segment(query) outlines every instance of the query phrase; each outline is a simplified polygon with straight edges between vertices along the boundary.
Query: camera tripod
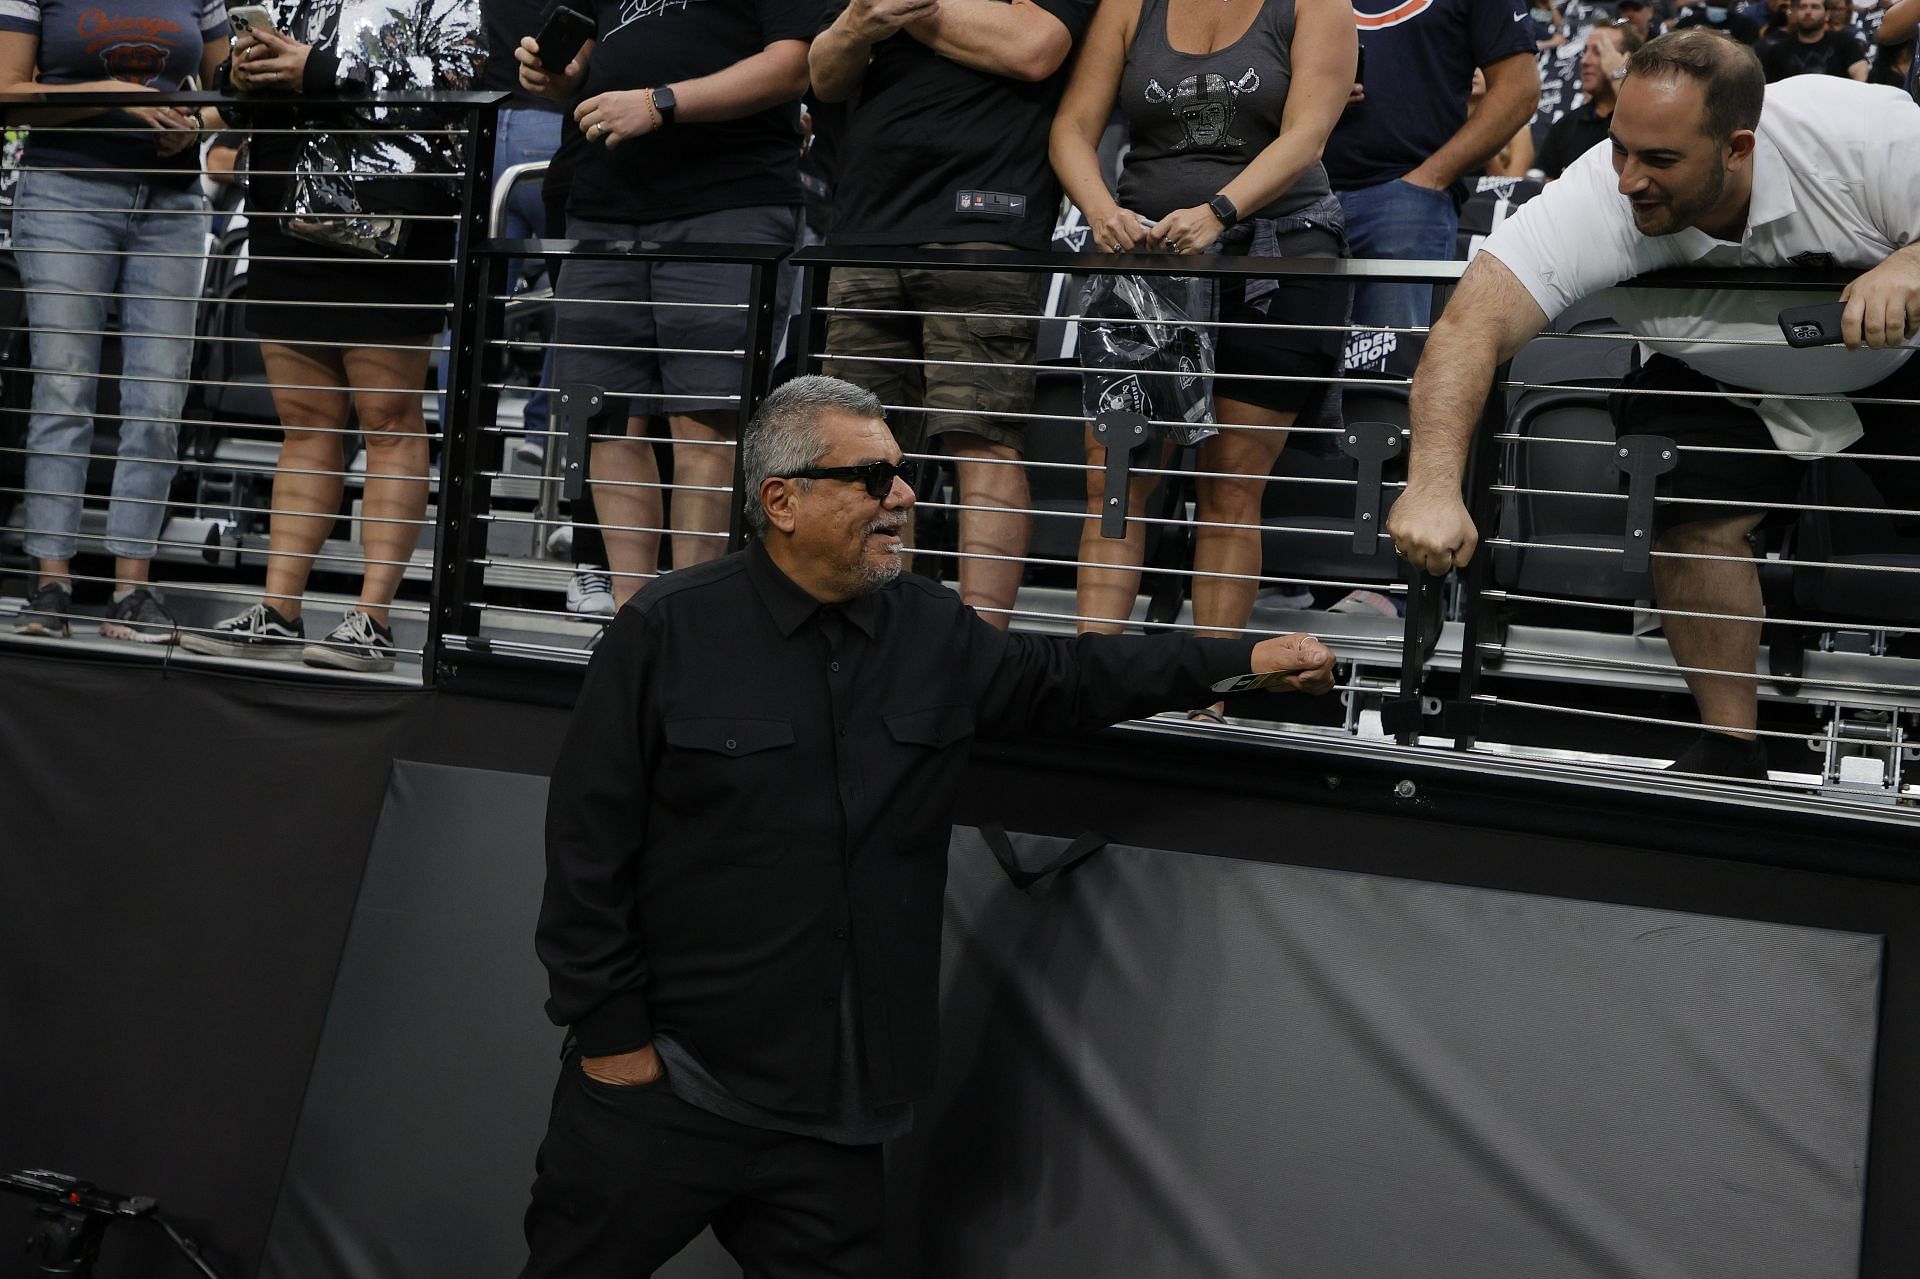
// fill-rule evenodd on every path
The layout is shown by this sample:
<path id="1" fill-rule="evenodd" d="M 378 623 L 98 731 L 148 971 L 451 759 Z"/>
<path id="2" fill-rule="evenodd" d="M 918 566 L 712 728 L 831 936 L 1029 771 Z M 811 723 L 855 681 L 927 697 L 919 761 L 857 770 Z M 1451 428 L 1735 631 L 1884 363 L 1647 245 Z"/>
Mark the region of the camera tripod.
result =
<path id="1" fill-rule="evenodd" d="M 43 1170 L 25 1170 L 0 1174 L 0 1188 L 37 1201 L 26 1245 L 27 1254 L 38 1259 L 38 1274 L 66 1279 L 91 1279 L 107 1227 L 115 1220 L 136 1220 L 156 1223 L 185 1257 L 208 1279 L 223 1279 L 202 1256 L 198 1244 L 159 1213 L 157 1201 L 150 1197 L 118 1195 L 67 1175 Z"/>

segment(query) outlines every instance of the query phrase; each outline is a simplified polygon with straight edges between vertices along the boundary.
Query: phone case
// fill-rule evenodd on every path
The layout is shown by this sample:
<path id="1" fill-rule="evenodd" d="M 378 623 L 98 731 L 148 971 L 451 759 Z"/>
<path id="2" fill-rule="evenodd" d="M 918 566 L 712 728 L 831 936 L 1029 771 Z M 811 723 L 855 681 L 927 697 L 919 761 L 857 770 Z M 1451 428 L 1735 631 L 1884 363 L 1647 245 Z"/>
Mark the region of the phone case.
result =
<path id="1" fill-rule="evenodd" d="M 1841 324 L 1845 303 L 1834 302 L 1800 307 L 1787 308 L 1780 311 L 1777 319 L 1789 347 L 1800 348 L 1835 344 L 1843 341 Z"/>

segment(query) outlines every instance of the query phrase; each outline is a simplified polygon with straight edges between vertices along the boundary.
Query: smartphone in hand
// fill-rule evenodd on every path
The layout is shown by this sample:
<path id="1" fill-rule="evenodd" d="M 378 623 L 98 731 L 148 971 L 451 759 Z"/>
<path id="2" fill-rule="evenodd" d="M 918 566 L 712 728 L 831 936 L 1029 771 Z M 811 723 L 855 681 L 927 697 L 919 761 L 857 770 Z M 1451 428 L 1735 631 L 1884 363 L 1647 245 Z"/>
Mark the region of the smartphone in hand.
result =
<path id="1" fill-rule="evenodd" d="M 271 7 L 266 3 L 252 2 L 233 5 L 228 8 L 227 13 L 230 25 L 236 33 L 275 29 L 275 18 Z"/>
<path id="2" fill-rule="evenodd" d="M 597 30 L 594 18 L 563 5 L 556 8 L 536 36 L 538 55 L 542 68 L 552 75 L 562 75 L 578 54 L 585 42 L 595 36 Z"/>
<path id="3" fill-rule="evenodd" d="M 1842 319 L 1846 305 L 1840 301 L 1799 307 L 1785 308 L 1778 313 L 1777 319 L 1789 347 L 1800 348 L 1838 344 L 1843 341 Z"/>

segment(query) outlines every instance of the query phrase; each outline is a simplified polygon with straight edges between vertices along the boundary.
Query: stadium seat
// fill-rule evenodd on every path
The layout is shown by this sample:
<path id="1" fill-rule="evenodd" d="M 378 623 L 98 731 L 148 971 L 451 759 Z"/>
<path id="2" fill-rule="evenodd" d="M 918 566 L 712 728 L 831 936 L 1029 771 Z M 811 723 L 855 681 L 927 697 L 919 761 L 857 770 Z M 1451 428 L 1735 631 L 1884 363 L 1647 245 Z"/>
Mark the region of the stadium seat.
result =
<path id="1" fill-rule="evenodd" d="M 1605 293 L 1581 301 L 1552 320 L 1546 330 L 1523 347 L 1510 363 L 1506 406 L 1510 417 L 1533 399 L 1547 392 L 1532 388 L 1570 386 L 1616 386 L 1631 372 L 1636 347 L 1632 342 L 1600 339 L 1587 335 L 1626 333 L 1626 329 L 1610 315 Z"/>
<path id="2" fill-rule="evenodd" d="M 1851 623 L 1871 629 L 1875 625 L 1920 626 L 1920 518 L 1910 514 L 1845 512 L 1809 510 L 1799 516 L 1795 530 L 1792 559 L 1821 562 L 1818 567 L 1798 567 L 1793 570 L 1794 601 L 1802 616 Z M 1890 506 L 1866 463 L 1835 456 L 1811 464 L 1805 493 L 1808 506 L 1883 508 Z M 1881 464 L 1914 466 L 1920 462 Z"/>
<path id="3" fill-rule="evenodd" d="M 1505 444 L 1501 477 L 1517 488 L 1553 492 L 1505 494 L 1500 505 L 1501 536 L 1529 545 L 1494 547 L 1494 578 L 1507 589 L 1528 593 L 1608 601 L 1634 601 L 1652 598 L 1651 574 L 1622 572 L 1620 552 L 1626 550 L 1625 502 L 1619 498 L 1620 479 L 1611 448 L 1617 435 L 1603 394 L 1574 390 L 1539 391 L 1510 416 L 1508 433 L 1522 438 Z"/>
<path id="4" fill-rule="evenodd" d="M 209 340 L 202 344 L 193 376 L 196 380 L 189 398 L 189 417 L 203 417 L 239 425 L 277 425 L 279 420 L 268 385 L 258 341 L 245 329 L 243 322 L 247 277 L 242 273 L 227 280 L 220 293 L 211 299 L 203 331 Z"/>

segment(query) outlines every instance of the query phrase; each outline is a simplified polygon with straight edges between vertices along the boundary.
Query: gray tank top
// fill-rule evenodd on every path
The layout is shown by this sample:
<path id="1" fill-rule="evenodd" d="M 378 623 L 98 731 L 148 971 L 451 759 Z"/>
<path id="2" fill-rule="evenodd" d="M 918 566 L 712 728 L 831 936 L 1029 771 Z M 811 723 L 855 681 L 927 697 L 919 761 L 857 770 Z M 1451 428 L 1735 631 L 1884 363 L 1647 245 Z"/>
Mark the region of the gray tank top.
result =
<path id="1" fill-rule="evenodd" d="M 1119 181 L 1119 201 L 1125 207 L 1156 220 L 1177 209 L 1204 204 L 1278 136 L 1291 80 L 1290 48 L 1295 26 L 1295 0 L 1268 0 L 1242 38 L 1211 54 L 1192 54 L 1173 49 L 1167 35 L 1169 0 L 1144 0 L 1120 85 L 1120 105 L 1129 127 L 1131 145 Z M 1328 176 L 1317 161 L 1286 191 L 1261 210 L 1241 210 L 1243 216 L 1277 217 L 1303 209 L 1330 193 Z"/>

